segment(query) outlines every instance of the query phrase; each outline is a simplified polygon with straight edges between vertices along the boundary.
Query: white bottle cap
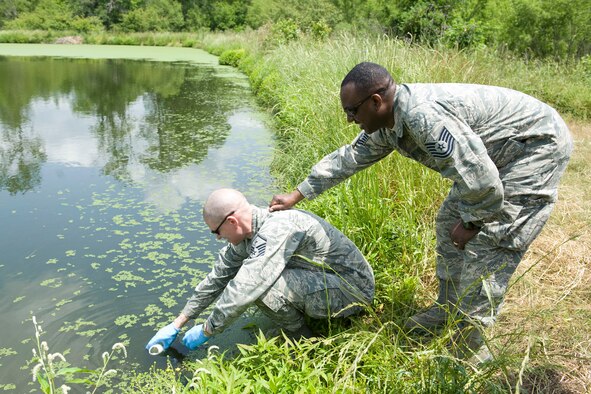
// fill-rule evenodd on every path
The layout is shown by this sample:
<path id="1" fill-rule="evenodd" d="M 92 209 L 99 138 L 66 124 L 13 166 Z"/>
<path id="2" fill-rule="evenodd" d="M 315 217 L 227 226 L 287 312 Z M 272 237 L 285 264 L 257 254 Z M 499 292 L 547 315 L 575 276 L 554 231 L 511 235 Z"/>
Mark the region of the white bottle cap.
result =
<path id="1" fill-rule="evenodd" d="M 164 350 L 163 346 L 160 344 L 155 344 L 149 348 L 149 354 L 152 355 L 157 355 L 163 352 Z"/>

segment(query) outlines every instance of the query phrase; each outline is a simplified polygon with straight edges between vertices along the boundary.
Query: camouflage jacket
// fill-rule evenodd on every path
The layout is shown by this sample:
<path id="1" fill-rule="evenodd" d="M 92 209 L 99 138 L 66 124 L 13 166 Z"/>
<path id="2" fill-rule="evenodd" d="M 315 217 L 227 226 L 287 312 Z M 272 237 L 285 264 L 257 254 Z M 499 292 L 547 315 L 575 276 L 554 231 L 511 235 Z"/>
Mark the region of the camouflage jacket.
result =
<path id="1" fill-rule="evenodd" d="M 323 282 L 323 272 L 337 274 L 342 280 L 342 288 L 351 293 L 355 293 L 359 302 L 371 303 L 374 293 L 374 278 L 372 269 L 355 244 L 333 226 L 312 213 L 295 209 L 270 213 L 266 208 L 253 207 L 252 238 L 248 238 L 237 245 L 229 244 L 220 251 L 218 259 L 210 273 L 196 287 L 193 295 L 188 301 L 182 312 L 190 318 L 196 317 L 215 300 L 219 297 L 207 321 L 209 328 L 215 333 L 220 332 L 239 316 L 274 284 L 285 269 L 296 268 L 318 272 L 318 281 Z"/>
<path id="2" fill-rule="evenodd" d="M 351 144 L 344 146 L 325 157 L 314 166 L 310 174 L 297 188 L 306 198 L 311 199 L 357 172 L 375 163 L 394 151 L 413 159 L 434 170 L 454 182 L 451 192 L 456 194 L 460 202 L 459 208 L 462 219 L 466 222 L 478 222 L 490 217 L 502 208 L 504 198 L 513 194 L 528 194 L 528 189 L 522 185 L 512 185 L 505 175 L 513 170 L 509 164 L 524 157 L 528 142 L 566 146 L 570 143 L 567 127 L 554 109 L 531 96 L 510 89 L 481 85 L 457 84 L 403 84 L 397 86 L 394 101 L 394 127 L 390 129 L 384 128 L 370 134 L 362 131 Z M 550 157 L 547 165 L 552 165 Z"/>

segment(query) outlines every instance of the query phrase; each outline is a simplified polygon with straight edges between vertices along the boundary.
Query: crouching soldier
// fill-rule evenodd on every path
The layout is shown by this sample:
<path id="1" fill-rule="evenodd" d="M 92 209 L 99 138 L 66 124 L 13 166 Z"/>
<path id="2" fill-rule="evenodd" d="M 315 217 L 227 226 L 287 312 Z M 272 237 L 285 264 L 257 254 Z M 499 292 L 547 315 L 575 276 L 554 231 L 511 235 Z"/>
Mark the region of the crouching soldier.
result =
<path id="1" fill-rule="evenodd" d="M 337 229 L 316 215 L 302 210 L 289 210 L 273 212 L 250 205 L 244 195 L 234 189 L 218 189 L 209 196 L 203 208 L 204 221 L 218 238 L 227 240 L 229 244 L 220 251 L 219 257 L 212 270 L 197 287 L 179 316 L 171 323 L 159 330 L 147 345 L 147 349 L 158 343 L 164 349 L 169 347 L 183 326 L 191 319 L 197 318 L 212 302 L 217 301 L 208 319 L 185 332 L 182 342 L 189 348 L 194 349 L 206 342 L 210 337 L 223 331 L 251 305 L 255 304 L 288 335 L 309 335 L 304 316 L 317 319 L 348 316 L 359 312 L 373 301 L 375 283 L 372 269 L 355 244 Z"/>

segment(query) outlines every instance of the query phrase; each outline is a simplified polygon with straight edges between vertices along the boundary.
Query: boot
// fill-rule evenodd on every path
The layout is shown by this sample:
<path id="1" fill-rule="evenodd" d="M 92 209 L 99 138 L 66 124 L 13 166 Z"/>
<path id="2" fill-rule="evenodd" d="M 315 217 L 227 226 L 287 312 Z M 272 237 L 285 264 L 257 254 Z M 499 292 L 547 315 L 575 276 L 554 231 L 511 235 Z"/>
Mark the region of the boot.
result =
<path id="1" fill-rule="evenodd" d="M 425 311 L 414 315 L 405 322 L 404 327 L 406 330 L 413 331 L 413 330 L 430 332 L 445 325 L 456 312 L 456 303 L 458 298 L 456 292 L 456 286 L 453 280 L 447 280 L 439 279 L 439 292 L 438 297 L 434 304 Z"/>
<path id="2" fill-rule="evenodd" d="M 453 353 L 459 358 L 466 359 L 471 364 L 475 366 L 481 365 L 488 362 L 493 361 L 494 358 L 484 338 L 481 325 L 475 324 L 473 325 L 469 325 L 459 329 L 457 333 L 455 334 L 451 344 Z"/>

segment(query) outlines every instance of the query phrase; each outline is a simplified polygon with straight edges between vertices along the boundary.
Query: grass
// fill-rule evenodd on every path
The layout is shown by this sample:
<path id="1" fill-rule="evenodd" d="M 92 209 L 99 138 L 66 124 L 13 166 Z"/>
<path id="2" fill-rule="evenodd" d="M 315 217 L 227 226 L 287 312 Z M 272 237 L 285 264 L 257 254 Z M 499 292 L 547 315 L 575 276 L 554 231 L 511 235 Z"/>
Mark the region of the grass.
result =
<path id="1" fill-rule="evenodd" d="M 576 139 L 575 153 L 561 187 L 561 199 L 550 222 L 527 254 L 516 275 L 498 324 L 486 335 L 497 357 L 496 362 L 482 369 L 466 365 L 450 356 L 447 330 L 425 345 L 396 328 L 413 311 L 430 303 L 434 288 L 434 215 L 449 186 L 439 175 L 397 155 L 393 155 L 303 206 L 318 213 L 343 230 L 359 245 L 376 271 L 377 298 L 374 307 L 380 317 L 359 319 L 353 329 L 317 342 L 324 360 L 326 347 L 346 356 L 321 365 L 331 382 L 318 391 L 355 391 L 367 386 L 370 392 L 589 392 L 591 380 L 588 325 L 590 320 L 589 263 L 589 180 L 589 125 L 571 122 Z M 363 38 L 344 36 L 325 42 L 297 42 L 270 50 L 253 46 L 254 39 L 243 43 L 248 52 L 261 51 L 261 58 L 245 60 L 241 67 L 251 78 L 253 87 L 265 105 L 273 109 L 280 141 L 273 167 L 283 189 L 290 190 L 306 175 L 311 165 L 324 155 L 354 138 L 357 128 L 346 125 L 339 106 L 338 91 L 340 80 L 353 65 L 366 59 L 387 66 L 397 80 L 407 82 L 461 82 L 500 85 L 523 91 L 550 103 L 567 115 L 587 120 L 591 106 L 586 72 L 551 63 L 525 64 L 517 60 L 498 58 L 487 52 L 466 53 L 416 47 L 382 37 Z M 224 48 L 226 38 L 217 35 L 214 45 Z M 340 336 L 350 335 L 351 341 L 338 342 Z M 316 349 L 310 362 L 317 363 Z M 256 360 L 260 352 L 246 356 Z M 466 375 L 453 375 L 456 370 L 464 371 Z M 236 36 L 230 39 L 235 49 Z"/>
<path id="2" fill-rule="evenodd" d="M 155 46 L 200 47 L 200 39 L 203 34 L 198 32 L 185 32 L 181 33 L 163 32 L 126 33 L 100 32 L 85 33 L 62 31 L 31 31 L 9 30 L 0 30 L 0 43 L 53 43 L 59 38 L 67 36 L 78 36 L 82 37 L 85 44 L 109 45 L 132 45 Z"/>
<path id="3" fill-rule="evenodd" d="M 591 113 L 590 69 L 548 62 L 526 63 L 488 51 L 466 52 L 419 47 L 380 36 L 339 35 L 326 41 L 303 39 L 284 44 L 273 41 L 265 30 L 251 32 L 218 34 L 202 33 L 191 43 L 219 56 L 227 51 L 244 50 L 239 59 L 232 57 L 249 77 L 262 106 L 271 110 L 278 139 L 273 168 L 280 190 L 290 190 L 306 176 L 311 166 L 321 157 L 354 138 L 358 128 L 346 124 L 338 99 L 340 80 L 357 62 L 368 60 L 385 65 L 399 82 L 462 82 L 500 85 L 523 91 L 548 102 L 568 116 L 576 141 L 575 152 L 560 189 L 561 197 L 548 225 L 527 253 L 514 278 L 498 323 L 486 335 L 496 357 L 493 363 L 477 367 L 458 357 L 452 337 L 457 325 L 452 321 L 442 332 L 430 338 L 411 336 L 398 328 L 409 315 L 432 302 L 436 285 L 434 275 L 434 217 L 450 185 L 437 174 L 395 153 L 314 200 L 300 205 L 321 215 L 346 233 L 362 250 L 374 268 L 376 279 L 376 299 L 371 312 L 352 320 L 350 327 L 339 324 L 318 328 L 319 338 L 297 342 L 260 337 L 255 345 L 240 346 L 240 355 L 231 358 L 213 351 L 206 359 L 186 362 L 180 367 L 129 376 L 122 391 L 141 392 L 349 393 L 364 392 L 428 393 L 519 392 L 559 393 L 591 391 L 590 276 L 590 174 L 591 132 L 587 119 Z M 184 45 L 180 36 L 151 40 L 145 36 L 134 36 L 135 42 L 106 37 L 95 43 L 140 43 Z"/>
<path id="4" fill-rule="evenodd" d="M 575 139 L 575 150 L 559 191 L 559 201 L 548 224 L 529 250 L 515 275 L 520 278 L 508 292 L 505 310 L 492 335 L 499 339 L 498 346 L 507 346 L 517 354 L 525 354 L 528 349 L 533 355 L 524 369 L 523 379 L 526 387 L 540 387 L 539 392 L 576 393 L 591 392 L 591 335 L 588 328 L 591 321 L 591 271 L 591 208 L 588 202 L 591 195 L 591 182 L 587 174 L 591 173 L 591 124 L 570 120 L 569 125 Z"/>

